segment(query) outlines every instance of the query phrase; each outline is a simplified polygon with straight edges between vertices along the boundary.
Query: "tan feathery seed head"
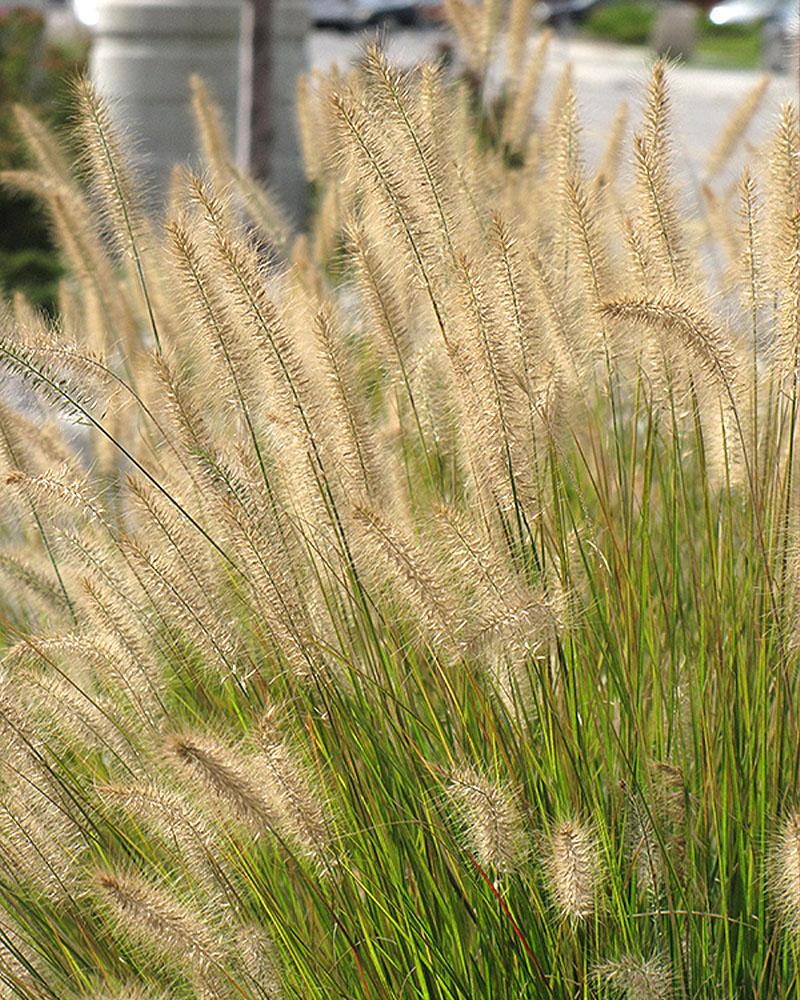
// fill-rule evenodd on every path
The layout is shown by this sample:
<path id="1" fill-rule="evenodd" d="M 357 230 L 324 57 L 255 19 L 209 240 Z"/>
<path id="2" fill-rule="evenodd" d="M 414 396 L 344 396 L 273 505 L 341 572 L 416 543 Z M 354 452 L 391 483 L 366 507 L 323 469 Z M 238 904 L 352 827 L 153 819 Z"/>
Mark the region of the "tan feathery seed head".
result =
<path id="1" fill-rule="evenodd" d="M 730 393 L 736 381 L 737 369 L 735 355 L 725 335 L 708 317 L 682 302 L 665 297 L 654 299 L 622 300 L 604 303 L 601 307 L 602 314 L 613 320 L 623 320 L 635 323 L 661 335 L 673 334 L 688 353 L 705 371 L 711 380 Z"/>
<path id="2" fill-rule="evenodd" d="M 122 144 L 107 104 L 89 79 L 84 77 L 75 82 L 75 95 L 78 109 L 77 130 L 80 137 L 84 165 L 93 188 L 111 224 L 110 233 L 120 251 L 136 253 L 136 244 L 145 234 L 148 228 L 143 216 L 138 192 L 122 149 Z"/>
<path id="3" fill-rule="evenodd" d="M 800 365 L 800 209 L 792 218 L 785 220 L 782 230 L 780 251 L 782 255 L 779 263 L 774 259 L 774 245 L 765 257 L 772 274 L 778 302 L 778 321 L 770 351 L 776 375 L 780 378 L 794 377 Z M 780 271 L 780 276 L 775 280 L 775 271 Z"/>
<path id="4" fill-rule="evenodd" d="M 540 651 L 558 628 L 561 611 L 542 591 L 527 584 L 508 565 L 489 534 L 452 507 L 441 505 L 434 508 L 432 543 L 438 550 L 442 568 L 448 573 L 451 591 L 463 624 L 459 630 L 462 645 L 469 654 L 494 658 L 514 653 L 518 660 Z"/>
<path id="5" fill-rule="evenodd" d="M 324 305 L 316 314 L 313 324 L 316 343 L 326 383 L 327 397 L 325 408 L 329 415 L 330 437 L 336 439 L 337 449 L 336 464 L 344 473 L 344 488 L 349 495 L 376 498 L 379 493 L 381 476 L 376 446 L 369 422 L 361 404 L 359 389 L 339 323 L 329 307 Z"/>
<path id="6" fill-rule="evenodd" d="M 529 38 L 529 32 L 532 9 L 532 0 L 511 0 L 508 10 L 506 40 L 505 65 L 505 78 L 507 87 L 515 87 L 518 79 L 522 60 Z"/>
<path id="7" fill-rule="evenodd" d="M 78 342 L 71 341 L 59 324 L 48 322 L 43 314 L 26 310 L 24 316 L 19 309 L 13 319 L 5 306 L 0 305 L 0 367 L 28 386 L 54 412 L 63 414 L 75 421 L 84 421 L 94 411 L 114 402 L 119 383 L 102 358 L 93 354 Z"/>
<path id="8" fill-rule="evenodd" d="M 74 285 L 63 279 L 58 283 L 57 300 L 57 312 L 62 318 L 62 322 L 65 330 L 72 331 L 79 329 L 80 325 L 83 320 L 84 312 L 87 316 L 87 323 L 93 327 L 97 321 L 96 317 L 90 319 L 89 315 L 92 311 L 93 307 L 88 300 L 84 306 L 80 300 L 80 296 Z M 91 297 L 87 293 L 87 300 Z M 60 243 L 63 247 L 63 239 Z M 92 346 L 96 346 L 93 341 Z"/>
<path id="9" fill-rule="evenodd" d="M 29 475 L 36 474 L 39 456 L 37 447 L 31 447 L 31 443 L 35 442 L 35 424 L 20 415 L 12 408 L 0 404 L 0 476 L 7 482 L 9 476 L 19 472 Z"/>
<path id="10" fill-rule="evenodd" d="M 569 210 L 570 198 L 569 187 L 572 180 L 582 172 L 582 161 L 580 141 L 581 128 L 578 113 L 577 98 L 571 85 L 565 89 L 558 116 L 553 122 L 553 129 L 547 154 L 548 159 L 547 180 L 549 197 L 558 202 L 559 210 L 553 213 L 552 233 L 555 244 L 555 257 L 558 262 L 555 272 L 558 276 L 561 294 L 567 296 L 570 270 L 570 215 Z"/>
<path id="11" fill-rule="evenodd" d="M 582 170 L 582 152 L 580 143 L 582 127 L 579 115 L 577 95 L 570 81 L 570 86 L 565 90 L 559 116 L 555 123 L 556 157 L 559 184 L 562 188 L 570 179 Z"/>
<path id="12" fill-rule="evenodd" d="M 185 210 L 190 201 L 190 170 L 186 164 L 175 164 L 171 169 L 166 200 L 166 219 L 178 218 Z"/>
<path id="13" fill-rule="evenodd" d="M 214 395 L 228 402 L 219 406 L 226 413 L 242 410 L 249 416 L 253 407 L 253 366 L 251 360 L 255 351 L 255 345 L 232 319 L 216 279 L 216 269 L 193 233 L 197 226 L 190 217 L 169 220 L 166 227 L 169 258 L 173 266 L 173 285 L 178 305 L 178 319 L 189 328 L 198 331 L 204 342 L 211 371 L 202 379 L 217 388 Z"/>
<path id="14" fill-rule="evenodd" d="M 27 636 L 12 645 L 8 645 L 3 652 L 0 662 L 4 675 L 8 675 L 9 671 L 15 671 L 27 668 L 37 664 L 47 664 L 50 656 L 73 649 L 77 652 L 80 648 L 78 644 L 80 640 L 76 634 L 68 634 L 52 637 L 38 636 L 33 639 Z"/>
<path id="15" fill-rule="evenodd" d="M 634 137 L 635 171 L 642 228 L 642 232 L 647 238 L 653 260 L 660 265 L 661 280 L 682 289 L 692 286 L 692 276 L 680 210 L 672 172 L 670 133 L 670 106 L 666 78 L 666 63 L 660 59 L 654 66 L 649 86 L 642 132 Z"/>
<path id="16" fill-rule="evenodd" d="M 129 475 L 125 482 L 133 510 L 140 519 L 140 523 L 152 540 L 153 548 L 181 561 L 193 583 L 203 589 L 210 595 L 216 598 L 216 582 L 213 578 L 213 557 L 184 519 L 178 515 L 173 507 L 148 481 L 141 477 Z"/>
<path id="17" fill-rule="evenodd" d="M 32 110 L 17 103 L 13 107 L 14 125 L 39 170 L 47 180 L 71 186 L 72 172 L 70 164 L 56 136 Z"/>
<path id="18" fill-rule="evenodd" d="M 639 191 L 641 226 L 642 234 L 647 237 L 651 258 L 660 265 L 661 279 L 672 284 L 676 289 L 686 285 L 688 280 L 688 265 L 678 209 L 668 170 L 662 158 L 665 154 L 657 152 L 660 147 L 650 146 L 640 134 L 634 137 L 635 168 Z"/>
<path id="19" fill-rule="evenodd" d="M 359 550 L 363 555 L 363 568 L 367 578 L 375 580 L 379 586 L 389 584 L 398 590 L 427 637 L 453 651 L 458 642 L 457 629 L 458 618 L 454 614 L 453 604 L 449 590 L 436 563 L 394 515 L 386 517 L 373 507 L 356 506 L 352 511 L 359 538 Z"/>
<path id="20" fill-rule="evenodd" d="M 183 452 L 194 455 L 213 455 L 214 446 L 205 416 L 205 409 L 200 406 L 194 386 L 185 368 L 175 359 L 168 359 L 164 354 L 152 358 L 152 375 L 160 395 L 163 420 Z"/>
<path id="21" fill-rule="evenodd" d="M 251 177 L 241 172 L 234 159 L 218 106 L 214 102 L 204 82 L 197 75 L 191 75 L 190 80 L 192 95 L 192 106 L 196 129 L 205 162 L 210 172 L 216 192 L 229 191 L 231 196 L 258 228 L 261 234 L 280 254 L 285 254 L 291 239 L 291 228 L 282 210 L 271 194 Z"/>
<path id="22" fill-rule="evenodd" d="M 673 995 L 672 972 L 666 960 L 655 954 L 647 959 L 643 959 L 626 956 L 617 960 L 603 963 L 595 967 L 595 974 L 601 982 L 626 1000 L 669 1000 Z"/>
<path id="23" fill-rule="evenodd" d="M 68 600 L 64 590 L 53 572 L 51 562 L 33 548 L 27 547 L 20 551 L 0 550 L 0 573 L 11 583 L 6 600 L 10 608 L 17 608 L 20 613 L 31 613 L 34 609 L 43 611 L 48 618 L 52 615 L 56 615 L 55 622 L 61 622 L 66 628 L 70 615 L 70 609 Z M 22 606 L 27 604 L 27 610 Z"/>
<path id="24" fill-rule="evenodd" d="M 590 918 L 595 911 L 601 870 L 599 849 L 595 832 L 589 825 L 577 820 L 563 821 L 555 826 L 550 834 L 545 866 L 554 903 L 562 918 L 574 922 Z"/>
<path id="25" fill-rule="evenodd" d="M 552 37 L 551 30 L 545 30 L 539 36 L 527 61 L 522 79 L 512 96 L 503 118 L 503 140 L 512 152 L 521 152 L 528 141 L 533 110 L 539 91 L 546 62 L 547 53 Z"/>
<path id="26" fill-rule="evenodd" d="M 453 255 L 453 233 L 455 222 L 451 210 L 451 204 L 441 152 L 441 133 L 447 135 L 447 122 L 427 119 L 420 112 L 419 86 L 413 86 L 412 78 L 393 69 L 380 45 L 369 45 L 365 57 L 365 76 L 368 82 L 367 98 L 371 106 L 375 101 L 384 111 L 382 117 L 386 135 L 385 139 L 393 148 L 394 158 L 404 163 L 407 181 L 418 210 L 435 222 L 430 235 L 446 254 Z M 429 94 L 435 102 L 433 88 L 429 88 Z M 429 74 L 428 83 L 433 82 Z"/>
<path id="27" fill-rule="evenodd" d="M 481 54 L 481 64 L 485 72 L 487 72 L 494 54 L 495 45 L 497 41 L 503 7 L 500 0 L 480 0 L 477 6 L 478 36 Z"/>
<path id="28" fill-rule="evenodd" d="M 517 870 L 530 852 L 519 802 L 520 795 L 507 784 L 493 781 L 473 767 L 463 766 L 452 774 L 446 788 L 446 793 L 461 826 L 468 847 L 478 863 L 489 872 L 506 873 Z"/>
<path id="29" fill-rule="evenodd" d="M 115 704 L 102 695 L 88 690 L 87 677 L 67 677 L 50 661 L 48 670 L 15 677 L 20 696 L 27 698 L 33 712 L 38 716 L 43 732 L 47 732 L 50 747 L 85 754 L 100 753 L 108 760 L 126 767 L 136 766 L 138 754 L 129 734 L 122 715 Z M 69 644 L 63 644 L 61 649 L 69 650 Z"/>
<path id="30" fill-rule="evenodd" d="M 535 292 L 534 303 L 540 307 L 546 338 L 545 342 L 549 358 L 553 364 L 555 374 L 571 389 L 582 391 L 584 387 L 584 374 L 588 353 L 584 344 L 574 329 L 562 298 L 558 292 L 555 275 L 551 266 L 538 252 L 531 251 L 529 256 Z"/>
<path id="31" fill-rule="evenodd" d="M 469 457 L 476 489 L 488 496 L 506 513 L 512 512 L 518 499 L 515 493 L 516 481 L 524 482 L 527 456 L 522 448 L 522 457 L 515 454 L 514 414 L 519 413 L 519 389 L 509 354 L 508 344 L 494 334 L 498 320 L 494 290 L 484 269 L 466 255 L 458 255 L 447 305 L 448 325 L 458 333 L 447 342 L 447 351 L 460 397 L 462 433 Z"/>
<path id="32" fill-rule="evenodd" d="M 496 295 L 493 304 L 500 328 L 509 331 L 506 339 L 512 367 L 516 370 L 517 378 L 523 379 L 526 394 L 530 395 L 535 378 L 531 369 L 541 361 L 545 352 L 537 342 L 532 301 L 533 296 L 532 277 L 522 241 L 518 238 L 515 227 L 496 212 L 492 217 L 489 232 L 489 258 Z"/>
<path id="33" fill-rule="evenodd" d="M 777 833 L 768 858 L 769 887 L 773 904 L 782 923 L 792 934 L 800 934 L 800 813 L 794 812 L 786 817 Z"/>
<path id="34" fill-rule="evenodd" d="M 769 74 L 764 74 L 756 83 L 734 109 L 724 126 L 716 143 L 711 150 L 706 160 L 705 173 L 708 179 L 721 173 L 745 135 L 747 129 L 761 106 L 771 79 Z"/>
<path id="35" fill-rule="evenodd" d="M 700 398 L 700 418 L 702 425 L 710 485 L 715 489 L 738 490 L 747 486 L 747 457 L 744 444 L 752 440 L 751 415 L 746 408 L 746 394 L 739 392 L 736 408 L 723 396 L 716 395 L 712 392 L 707 394 L 707 398 Z"/>
<path id="36" fill-rule="evenodd" d="M 446 168 L 444 158 L 454 156 L 452 131 L 453 111 L 450 100 L 451 93 L 450 82 L 440 61 L 436 63 L 425 63 L 420 66 L 417 99 L 419 106 L 417 115 L 423 138 L 432 158 L 432 163 L 437 172 Z M 445 180 L 445 175 L 441 175 L 441 180 Z"/>
<path id="37" fill-rule="evenodd" d="M 17 169 L 15 170 L 5 169 L 0 171 L 0 185 L 10 192 L 25 193 L 36 197 L 46 205 L 53 197 L 57 198 L 65 192 L 59 182 L 51 180 L 32 170 Z M 26 301 L 23 296 L 19 301 L 24 310 Z"/>
<path id="38" fill-rule="evenodd" d="M 667 84 L 667 63 L 665 59 L 658 59 L 653 65 L 647 89 L 643 124 L 645 141 L 655 150 L 663 148 L 668 139 L 669 128 L 670 102 Z"/>
<path id="39" fill-rule="evenodd" d="M 778 248 L 786 221 L 796 216 L 800 209 L 800 178 L 798 174 L 798 158 L 800 154 L 800 117 L 797 106 L 787 101 L 781 108 L 778 123 L 767 154 L 767 168 L 768 184 L 766 193 L 770 212 L 770 234 Z M 774 264 L 780 268 L 780 258 Z"/>
<path id="40" fill-rule="evenodd" d="M 209 479 L 209 509 L 218 520 L 230 547 L 247 571 L 249 592 L 266 629 L 299 678 L 313 672 L 320 643 L 319 629 L 324 627 L 324 616 L 320 614 L 318 592 L 305 581 L 299 568 L 303 560 L 298 551 L 301 541 L 296 524 L 284 510 L 273 511 L 269 493 L 253 471 L 243 473 L 243 481 L 229 469 L 221 469 Z M 318 547 L 321 543 L 320 532 L 315 540 Z M 239 496 L 236 503 L 229 491 Z M 275 516 L 265 516 L 265 510 Z"/>
<path id="41" fill-rule="evenodd" d="M 5 1000 L 17 1000 L 21 995 L 32 1000 L 45 1000 L 39 987 L 45 978 L 40 967 L 41 963 L 34 946 L 14 919 L 0 910 L 0 996 Z M 13 983 L 14 991 L 8 983 Z"/>
<path id="42" fill-rule="evenodd" d="M 344 235 L 348 256 L 354 267 L 354 288 L 371 329 L 379 336 L 383 355 L 390 370 L 398 372 L 398 378 L 408 379 L 408 372 L 414 349 L 408 323 L 407 308 L 397 289 L 397 275 L 391 264 L 369 236 L 363 221 L 351 218 L 345 226 Z"/>
<path id="43" fill-rule="evenodd" d="M 192 109 L 203 155 L 211 171 L 215 187 L 220 190 L 230 181 L 230 170 L 231 154 L 218 107 L 214 103 L 204 81 L 196 74 L 192 74 L 189 81 L 191 91 Z"/>
<path id="44" fill-rule="evenodd" d="M 709 244 L 718 246 L 721 253 L 720 290 L 727 293 L 737 285 L 739 276 L 732 273 L 736 262 L 741 254 L 741 237 L 737 228 L 735 215 L 732 208 L 736 193 L 730 185 L 720 197 L 708 184 L 704 184 L 701 189 L 705 212 L 705 227 L 695 226 L 692 241 L 695 248 L 700 251 Z"/>
<path id="45" fill-rule="evenodd" d="M 120 929 L 135 938 L 138 942 L 177 966 L 218 966 L 223 948 L 197 915 L 180 903 L 168 888 L 150 883 L 137 875 L 105 870 L 101 870 L 94 875 L 94 885 L 99 898 L 107 907 Z"/>
<path id="46" fill-rule="evenodd" d="M 315 417 L 319 416 L 319 400 L 305 360 L 301 355 L 300 346 L 290 335 L 285 316 L 286 310 L 281 308 L 274 295 L 275 283 L 270 281 L 267 266 L 252 239 L 235 224 L 228 204 L 209 190 L 201 178 L 192 178 L 193 195 L 208 233 L 209 265 L 217 271 L 221 295 L 235 328 L 241 326 L 255 343 L 259 375 L 269 387 L 281 419 L 294 426 L 298 439 L 303 439 L 318 461 L 319 457 Z"/>
<path id="47" fill-rule="evenodd" d="M 0 771 L 0 865 L 13 880 L 23 882 L 29 882 L 50 899 L 60 901 L 71 896 L 76 889 L 87 848 L 87 837 L 72 812 L 71 805 L 49 774 L 43 753 L 27 740 L 17 753 L 13 740 L 7 740 L 4 733 L 5 752 Z M 38 726 L 36 740 L 44 742 L 45 735 Z"/>
<path id="48" fill-rule="evenodd" d="M 327 185 L 321 195 L 318 211 L 315 215 L 309 236 L 304 247 L 299 236 L 293 249 L 293 264 L 298 262 L 297 252 L 302 246 L 306 255 L 303 273 L 309 276 L 309 281 L 318 283 L 314 286 L 318 294 L 321 294 L 321 285 L 317 268 L 314 262 L 323 262 L 332 267 L 341 249 L 342 232 L 344 228 L 342 211 L 343 201 L 339 187 L 334 183 Z"/>
<path id="49" fill-rule="evenodd" d="M 129 477 L 126 483 L 130 492 L 132 512 L 140 517 L 139 530 L 151 539 L 150 545 L 142 552 L 136 551 L 133 557 L 148 556 L 148 573 L 153 569 L 159 577 L 158 589 L 166 585 L 168 592 L 164 601 L 178 605 L 175 617 L 183 622 L 192 621 L 190 631 L 202 633 L 202 642 L 210 642 L 226 669 L 236 668 L 239 651 L 234 627 L 226 614 L 226 602 L 224 590 L 220 583 L 213 557 L 207 546 L 203 544 L 184 518 L 177 516 L 173 507 L 148 483 L 136 477 Z M 124 551 L 133 551 L 127 541 L 121 541 Z M 164 609 L 158 605 L 159 614 Z"/>
<path id="50" fill-rule="evenodd" d="M 172 629 L 174 635 L 183 634 L 205 652 L 209 665 L 214 664 L 222 675 L 236 675 L 240 668 L 236 634 L 229 626 L 220 606 L 213 601 L 214 589 L 208 590 L 196 573 L 186 572 L 186 561 L 175 561 L 176 547 L 172 542 L 161 551 L 152 544 L 144 545 L 131 536 L 120 541 L 120 547 L 124 555 L 131 560 L 155 606 L 154 611 L 162 622 Z"/>
<path id="51" fill-rule="evenodd" d="M 197 778 L 222 801 L 228 805 L 237 819 L 258 833 L 281 828 L 283 818 L 275 808 L 275 802 L 265 794 L 257 772 L 251 761 L 214 739 L 208 737 L 185 734 L 170 737 L 166 745 L 166 752 Z"/>
<path id="52" fill-rule="evenodd" d="M 0 404 L 0 477 L 14 471 L 21 471 L 30 476 L 43 475 L 56 468 L 66 470 L 70 481 L 74 482 L 80 479 L 80 464 L 62 428 L 52 423 L 43 423 L 20 413 L 13 407 Z"/>
<path id="53" fill-rule="evenodd" d="M 558 157 L 559 135 L 562 130 L 562 123 L 565 117 L 565 109 L 570 102 L 574 102 L 574 70 L 571 63 L 567 63 L 560 73 L 552 96 L 547 118 L 542 127 L 543 150 L 547 165 L 548 171 L 553 169 Z M 574 118 L 571 124 L 574 125 Z"/>
<path id="54" fill-rule="evenodd" d="M 593 204 L 593 200 L 580 173 L 576 172 L 566 182 L 567 208 L 578 265 L 583 273 L 585 292 L 590 312 L 598 309 L 609 296 L 614 281 L 608 260 L 608 256 L 598 215 Z M 601 320 L 602 347 L 608 352 L 610 347 L 605 326 Z"/>
<path id="55" fill-rule="evenodd" d="M 95 667 L 97 677 L 114 684 L 119 696 L 129 698 L 136 714 L 152 728 L 157 728 L 163 714 L 163 664 L 160 658 L 160 645 L 148 628 L 142 629 L 140 624 L 146 620 L 138 602 L 132 598 L 124 577 L 108 571 L 109 560 L 104 552 L 72 535 L 69 541 L 91 576 L 82 578 L 81 610 L 93 627 L 91 634 L 81 638 L 78 648 L 86 663 Z"/>
<path id="56" fill-rule="evenodd" d="M 99 711 L 102 715 L 99 732 L 107 732 L 108 746 L 115 747 L 126 760 L 141 735 L 142 723 L 150 736 L 160 726 L 163 710 L 157 667 L 148 661 L 148 651 L 144 642 L 136 642 L 126 645 L 120 635 L 100 626 L 91 628 L 84 634 L 67 634 L 49 639 L 27 639 L 30 651 L 26 659 L 35 663 L 42 670 L 44 686 L 59 684 L 47 674 L 55 670 L 67 685 L 75 684 L 72 726 L 85 724 Z M 84 699 L 88 700 L 89 706 L 83 706 Z"/>
<path id="57" fill-rule="evenodd" d="M 657 281 L 656 268 L 651 251 L 640 223 L 627 215 L 623 219 L 623 231 L 626 251 L 631 264 L 632 276 L 635 283 L 634 287 L 644 295 L 650 294 L 658 285 Z"/>
<path id="58" fill-rule="evenodd" d="M 324 799 L 295 750 L 281 734 L 276 723 L 276 712 L 269 709 L 262 717 L 253 735 L 258 752 L 258 758 L 278 801 L 282 802 L 283 829 L 300 845 L 303 851 L 324 874 L 329 871 L 335 863 L 332 848 L 332 834 L 329 814 Z"/>
<path id="59" fill-rule="evenodd" d="M 255 985 L 264 1000 L 282 1000 L 284 993 L 280 979 L 278 958 L 274 942 L 261 927 L 254 925 L 244 925 L 236 929 L 235 934 L 236 948 L 238 959 L 245 973 Z"/>
<path id="60" fill-rule="evenodd" d="M 795 378 L 800 364 L 800 119 L 797 105 L 786 101 L 781 108 L 777 127 L 767 150 L 764 213 L 766 225 L 763 230 L 764 258 L 773 294 L 777 300 L 778 320 L 774 341 L 770 346 L 771 361 L 778 379 Z"/>
<path id="61" fill-rule="evenodd" d="M 374 198 L 386 223 L 386 234 L 410 271 L 420 280 L 434 303 L 437 263 L 440 259 L 437 244 L 435 223 L 418 200 L 419 184 L 415 177 L 402 167 L 385 131 L 377 126 L 377 120 L 372 117 L 366 104 L 351 93 L 332 95 L 331 100 L 335 119 L 338 124 L 340 148 L 349 152 L 360 186 Z"/>
<path id="62" fill-rule="evenodd" d="M 106 522 L 104 513 L 100 507 L 98 500 L 89 490 L 87 483 L 73 480 L 70 469 L 63 469 L 61 475 L 51 473 L 46 475 L 29 476 L 21 471 L 12 472 L 6 478 L 6 485 L 13 486 L 34 500 L 38 508 L 49 511 L 55 520 L 65 509 L 71 509 L 104 526 Z"/>
<path id="63" fill-rule="evenodd" d="M 480 76 L 485 67 L 483 60 L 485 53 L 481 45 L 481 19 L 479 15 L 480 4 L 473 3 L 468 0 L 444 0 L 444 12 L 447 20 L 452 27 L 460 43 L 460 48 L 464 53 L 470 69 L 476 76 Z"/>
<path id="64" fill-rule="evenodd" d="M 81 190 L 57 178 L 51 179 L 31 170 L 0 171 L 0 182 L 9 189 L 28 193 L 42 202 L 48 214 L 55 239 L 63 253 L 74 280 L 61 282 L 60 297 L 67 304 L 66 295 L 70 296 L 70 310 L 59 309 L 63 330 L 81 331 L 80 342 L 84 349 L 109 352 L 113 349 L 110 336 L 111 330 L 123 339 L 127 350 L 134 350 L 138 344 L 138 334 L 127 297 L 120 293 L 119 281 L 100 235 L 93 226 L 91 207 Z"/>
<path id="65" fill-rule="evenodd" d="M 292 245 L 293 229 L 275 195 L 267 188 L 256 182 L 246 174 L 235 171 L 234 178 L 238 200 L 256 228 L 256 234 L 262 237 L 266 244 L 283 257 L 287 256 Z"/>
<path id="66" fill-rule="evenodd" d="M 159 781 L 151 780 L 140 785 L 103 785 L 96 788 L 100 799 L 110 807 L 118 807 L 138 820 L 143 821 L 159 832 L 167 841 L 175 845 L 181 864 L 186 866 L 210 894 L 216 891 L 219 880 L 224 882 L 224 875 L 218 861 L 218 846 L 216 832 L 206 816 L 187 799 Z"/>
<path id="67" fill-rule="evenodd" d="M 169 995 L 158 988 L 134 983 L 123 983 L 116 985 L 105 985 L 85 994 L 87 1000 L 169 1000 Z"/>
<path id="68" fill-rule="evenodd" d="M 762 225 L 763 203 L 756 181 L 746 167 L 741 176 L 739 187 L 739 225 L 741 237 L 741 294 L 742 304 L 752 316 L 752 331 L 757 346 L 761 346 L 758 342 L 758 310 L 768 302 L 768 287 L 764 256 Z"/>
<path id="69" fill-rule="evenodd" d="M 593 193 L 613 187 L 617 182 L 624 140 L 628 124 L 629 114 L 629 107 L 626 101 L 622 101 L 616 110 L 614 119 L 611 126 L 603 155 L 592 182 L 591 188 Z"/>
<path id="70" fill-rule="evenodd" d="M 296 115 L 306 177 L 311 182 L 318 182 L 322 179 L 326 151 L 320 149 L 320 133 L 321 129 L 319 99 L 314 80 L 307 72 L 297 76 L 296 91 Z"/>

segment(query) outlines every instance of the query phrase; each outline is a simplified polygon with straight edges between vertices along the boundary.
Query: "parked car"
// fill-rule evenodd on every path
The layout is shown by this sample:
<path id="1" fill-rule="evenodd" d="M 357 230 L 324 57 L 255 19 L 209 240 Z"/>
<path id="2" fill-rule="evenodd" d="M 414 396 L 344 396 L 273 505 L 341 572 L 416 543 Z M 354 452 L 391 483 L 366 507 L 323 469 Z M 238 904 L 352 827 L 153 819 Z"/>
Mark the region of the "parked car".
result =
<path id="1" fill-rule="evenodd" d="M 580 22 L 591 9 L 599 4 L 602 0 L 539 0 L 534 7 L 534 18 L 538 23 L 551 25 L 556 28 L 566 27 L 575 22 Z"/>
<path id="2" fill-rule="evenodd" d="M 359 28 L 384 22 L 392 22 L 405 25 L 413 25 L 417 19 L 417 7 L 413 0 L 309 0 L 310 15 L 313 24 L 319 27 Z"/>
<path id="3" fill-rule="evenodd" d="M 765 68 L 777 72 L 797 72 L 798 56 L 800 49 L 800 2 L 796 0 L 722 0 L 710 8 L 708 16 L 711 22 L 716 25 L 744 24 L 762 22 L 762 60 Z"/>

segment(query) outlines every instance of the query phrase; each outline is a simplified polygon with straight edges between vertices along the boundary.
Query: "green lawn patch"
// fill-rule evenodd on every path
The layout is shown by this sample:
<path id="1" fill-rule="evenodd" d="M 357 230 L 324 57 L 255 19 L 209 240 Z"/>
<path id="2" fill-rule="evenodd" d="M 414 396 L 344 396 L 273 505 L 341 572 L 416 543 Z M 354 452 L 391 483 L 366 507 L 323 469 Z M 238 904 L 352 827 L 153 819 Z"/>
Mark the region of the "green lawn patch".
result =
<path id="1" fill-rule="evenodd" d="M 758 68 L 761 57 L 761 23 L 742 25 L 714 25 L 706 17 L 699 13 L 697 49 L 691 63 L 721 68 Z M 599 5 L 590 12 L 583 24 L 583 29 L 587 35 L 601 40 L 628 45 L 648 45 L 657 12 L 656 5 L 636 0 L 619 0 L 614 2 Z"/>
<path id="2" fill-rule="evenodd" d="M 655 17 L 655 9 L 651 4 L 638 2 L 634 0 L 620 0 L 620 2 L 606 4 L 593 8 L 585 22 L 585 29 L 587 33 L 597 38 L 622 44 L 635 45 L 647 44 Z"/>

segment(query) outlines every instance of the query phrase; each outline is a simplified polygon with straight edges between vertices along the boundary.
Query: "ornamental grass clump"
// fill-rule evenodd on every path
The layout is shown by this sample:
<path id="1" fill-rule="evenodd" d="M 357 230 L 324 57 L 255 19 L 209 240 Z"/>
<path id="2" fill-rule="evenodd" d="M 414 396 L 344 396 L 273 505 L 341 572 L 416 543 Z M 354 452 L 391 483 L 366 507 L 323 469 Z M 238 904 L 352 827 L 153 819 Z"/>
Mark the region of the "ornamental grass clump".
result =
<path id="1" fill-rule="evenodd" d="M 372 44 L 350 72 L 313 73 L 299 85 L 299 116 L 315 210 L 306 232 L 294 233 L 271 195 L 237 168 L 203 82 L 191 83 L 204 170 L 175 169 L 161 222 L 150 218 L 110 110 L 88 82 L 78 83 L 80 161 L 73 167 L 60 142 L 27 112 L 17 114 L 31 162 L 1 182 L 40 197 L 68 266 L 54 320 L 17 295 L 0 318 L 1 413 L 0 995 L 35 1000 L 98 998 L 216 1000 L 461 998 L 794 996 L 798 983 L 798 459 L 797 455 L 800 256 L 797 109 L 787 104 L 764 143 L 745 147 L 742 134 L 766 98 L 760 82 L 706 150 L 702 188 L 689 194 L 671 124 L 668 68 L 657 62 L 639 109 L 620 107 L 598 163 L 586 162 L 571 72 L 562 73 L 548 106 L 538 96 L 550 37 L 528 41 L 529 4 L 446 5 L 466 58 L 463 73 L 432 63 L 401 72 Z"/>

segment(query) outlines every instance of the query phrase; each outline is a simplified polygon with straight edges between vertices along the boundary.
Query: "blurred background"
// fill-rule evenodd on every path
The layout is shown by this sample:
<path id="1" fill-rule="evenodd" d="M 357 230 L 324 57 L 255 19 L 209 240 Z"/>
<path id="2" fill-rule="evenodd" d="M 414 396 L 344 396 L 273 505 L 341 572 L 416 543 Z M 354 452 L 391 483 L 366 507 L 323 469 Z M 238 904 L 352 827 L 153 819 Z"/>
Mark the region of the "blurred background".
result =
<path id="1" fill-rule="evenodd" d="M 79 72 L 89 71 L 104 94 L 114 99 L 115 114 L 135 139 L 134 158 L 156 206 L 167 189 L 171 163 L 193 159 L 194 141 L 189 105 L 189 74 L 200 73 L 219 104 L 239 163 L 270 187 L 294 224 L 302 224 L 309 195 L 300 160 L 294 111 L 297 82 L 303 72 L 347 66 L 358 55 L 365 33 L 382 32 L 391 56 L 402 65 L 428 58 L 452 59 L 452 43 L 441 0 L 55 0 L 24 3 L 0 2 L 0 170 L 22 166 L 22 154 L 11 124 L 13 103 L 30 105 L 52 124 L 64 124 L 71 112 L 70 80 Z M 679 61 L 673 72 L 673 96 L 685 147 L 680 151 L 690 172 L 722 122 L 764 72 L 774 77 L 768 92 L 771 103 L 798 96 L 798 51 L 800 47 L 800 0 L 723 0 L 695 4 L 689 0 L 531 0 L 531 34 L 548 25 L 555 33 L 544 90 L 551 88 L 565 63 L 571 62 L 586 129 L 584 139 L 589 158 L 601 145 L 621 100 L 638 92 L 653 53 L 667 54 Z M 18 288 L 43 308 L 51 308 L 61 270 L 44 222 L 34 203 L 0 189 L 0 286 L 7 295 Z"/>

